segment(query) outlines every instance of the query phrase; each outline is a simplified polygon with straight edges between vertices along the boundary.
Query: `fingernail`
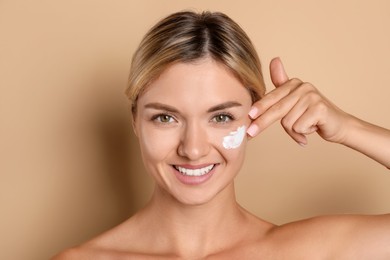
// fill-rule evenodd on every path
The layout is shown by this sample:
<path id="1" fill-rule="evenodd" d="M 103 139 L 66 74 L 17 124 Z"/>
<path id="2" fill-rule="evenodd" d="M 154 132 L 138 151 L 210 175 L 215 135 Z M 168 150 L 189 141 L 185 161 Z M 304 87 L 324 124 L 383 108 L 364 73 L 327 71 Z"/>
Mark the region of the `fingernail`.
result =
<path id="1" fill-rule="evenodd" d="M 256 107 L 252 107 L 248 114 L 249 114 L 249 116 L 253 119 L 255 119 L 258 113 L 258 108 Z"/>
<path id="2" fill-rule="evenodd" d="M 301 142 L 297 143 L 302 147 L 306 147 L 307 144 Z"/>
<path id="3" fill-rule="evenodd" d="M 253 124 L 247 129 L 247 133 L 252 137 L 256 136 L 258 134 L 259 128 L 257 125 Z"/>

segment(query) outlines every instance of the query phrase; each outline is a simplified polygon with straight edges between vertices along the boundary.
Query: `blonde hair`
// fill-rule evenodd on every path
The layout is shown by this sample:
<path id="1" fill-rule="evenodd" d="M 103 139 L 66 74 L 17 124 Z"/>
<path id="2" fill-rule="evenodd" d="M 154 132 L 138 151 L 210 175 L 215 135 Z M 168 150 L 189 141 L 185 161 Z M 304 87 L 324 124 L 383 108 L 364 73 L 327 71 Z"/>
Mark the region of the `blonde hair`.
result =
<path id="1" fill-rule="evenodd" d="M 247 35 L 241 28 L 241 27 L 225 14 L 218 12 L 207 12 L 197 13 L 189 11 L 173 13 L 153 26 L 144 37 L 134 55 L 132 59 L 127 91 L 126 89 L 126 94 L 132 103 L 132 113 L 136 112 L 137 101 L 149 84 L 161 74 L 168 66 L 178 62 L 188 63 L 209 57 L 226 66 L 243 84 L 249 91 L 252 98 L 252 103 L 258 100 L 265 94 L 265 86 L 261 70 L 261 65 L 256 51 L 252 43 Z"/>

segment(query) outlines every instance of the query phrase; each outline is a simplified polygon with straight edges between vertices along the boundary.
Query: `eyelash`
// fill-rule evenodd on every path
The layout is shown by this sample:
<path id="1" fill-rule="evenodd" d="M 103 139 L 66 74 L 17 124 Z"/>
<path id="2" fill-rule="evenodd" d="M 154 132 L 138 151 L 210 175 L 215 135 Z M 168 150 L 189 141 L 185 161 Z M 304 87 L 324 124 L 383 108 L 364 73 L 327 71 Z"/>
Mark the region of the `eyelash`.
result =
<path id="1" fill-rule="evenodd" d="M 220 113 L 218 114 L 217 114 L 212 117 L 212 121 L 215 123 L 220 124 L 225 124 L 231 121 L 234 121 L 235 119 L 235 118 L 232 114 L 228 113 Z M 219 117 L 221 117 L 221 116 L 225 117 L 226 121 L 219 122 L 215 120 Z"/>
<path id="2" fill-rule="evenodd" d="M 150 119 L 153 121 L 158 122 L 156 123 L 166 124 L 173 123 L 171 122 L 163 122 L 161 119 L 164 117 L 169 117 L 169 121 L 173 120 L 171 119 L 175 120 L 175 118 L 171 115 L 163 113 L 155 115 Z"/>
<path id="3" fill-rule="evenodd" d="M 232 114 L 228 113 L 224 112 L 226 113 L 219 113 L 213 116 L 210 121 L 217 124 L 225 124 L 235 120 L 235 118 Z M 170 121 L 172 120 L 175 120 L 175 117 L 171 115 L 164 113 L 154 115 L 151 119 L 151 121 L 154 121 L 158 123 L 165 124 L 167 124 L 174 123 Z M 162 119 L 163 117 L 167 117 L 169 118 L 169 122 L 163 122 Z M 223 117 L 226 119 L 223 121 L 218 122 L 217 119 L 219 117 Z"/>

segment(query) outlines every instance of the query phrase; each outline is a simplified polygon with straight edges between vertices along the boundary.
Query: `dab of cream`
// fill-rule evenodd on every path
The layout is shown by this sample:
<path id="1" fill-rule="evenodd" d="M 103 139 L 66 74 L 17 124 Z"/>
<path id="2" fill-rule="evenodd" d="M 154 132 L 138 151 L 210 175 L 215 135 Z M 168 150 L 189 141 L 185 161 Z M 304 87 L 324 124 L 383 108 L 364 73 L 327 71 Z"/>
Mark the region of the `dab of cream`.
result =
<path id="1" fill-rule="evenodd" d="M 229 135 L 224 137 L 223 140 L 223 147 L 226 149 L 234 149 L 239 147 L 244 139 L 244 138 L 246 134 L 246 127 L 244 126 L 240 126 L 242 127 L 238 127 L 236 131 L 233 131 L 229 133 Z"/>

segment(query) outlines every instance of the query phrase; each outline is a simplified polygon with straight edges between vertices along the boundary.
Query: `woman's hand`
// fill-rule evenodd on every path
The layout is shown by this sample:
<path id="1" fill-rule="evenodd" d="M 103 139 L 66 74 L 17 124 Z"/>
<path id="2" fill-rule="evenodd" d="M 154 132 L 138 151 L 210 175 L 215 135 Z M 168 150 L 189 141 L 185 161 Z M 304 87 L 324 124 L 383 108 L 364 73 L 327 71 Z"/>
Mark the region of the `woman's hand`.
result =
<path id="1" fill-rule="evenodd" d="M 309 83 L 305 83 L 298 79 L 289 79 L 279 58 L 276 58 L 271 61 L 270 66 L 271 79 L 276 88 L 267 94 L 260 100 L 253 105 L 249 115 L 253 120 L 247 132 L 252 138 L 275 122 L 280 120 L 282 125 L 285 130 L 295 141 L 301 145 L 307 145 L 307 140 L 306 135 L 316 132 L 325 140 L 342 144 L 364 154 L 380 163 L 390 169 L 390 130 L 366 122 L 344 112 L 323 96 L 314 86 Z"/>
<path id="2" fill-rule="evenodd" d="M 289 79 L 279 58 L 274 58 L 270 64 L 270 69 L 271 79 L 276 88 L 267 94 L 260 100 L 254 104 L 249 114 L 253 121 L 247 131 L 249 135 L 253 137 L 275 122 L 281 120 L 282 125 L 285 130 L 295 141 L 301 145 L 307 144 L 307 140 L 306 135 L 316 132 L 325 140 L 333 142 L 342 143 L 347 133 L 347 127 L 345 123 L 349 115 L 338 108 L 323 96 L 312 84 L 304 82 L 298 79 Z"/>

